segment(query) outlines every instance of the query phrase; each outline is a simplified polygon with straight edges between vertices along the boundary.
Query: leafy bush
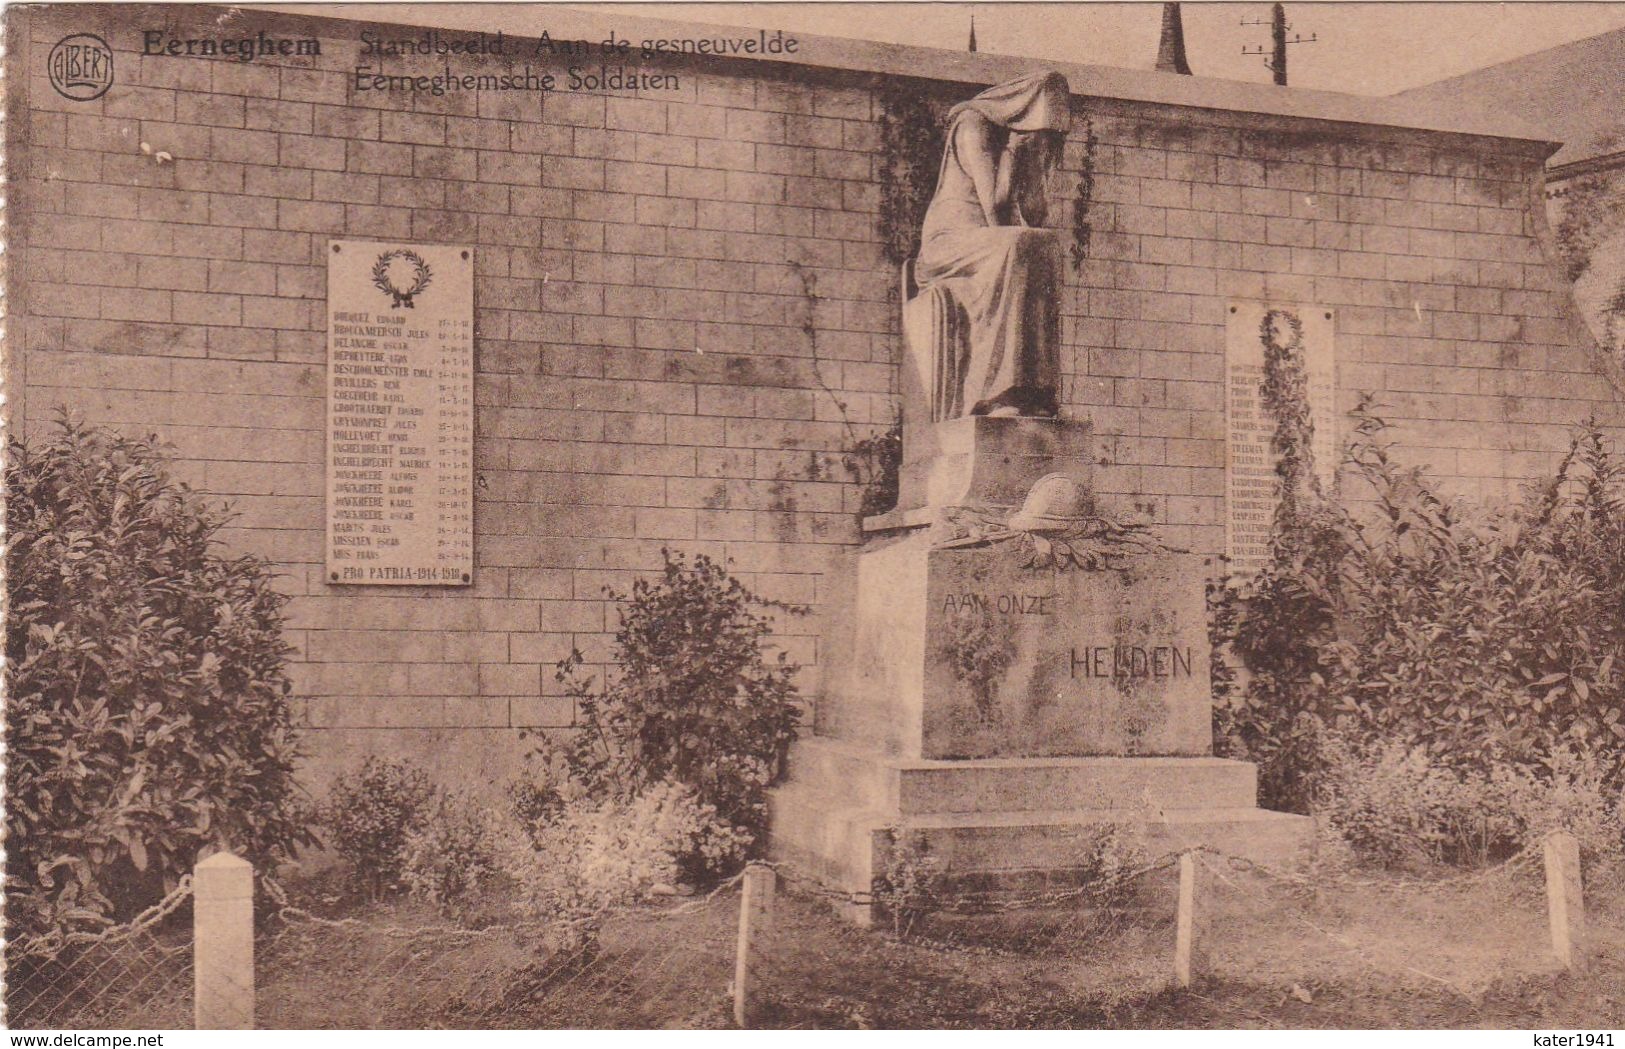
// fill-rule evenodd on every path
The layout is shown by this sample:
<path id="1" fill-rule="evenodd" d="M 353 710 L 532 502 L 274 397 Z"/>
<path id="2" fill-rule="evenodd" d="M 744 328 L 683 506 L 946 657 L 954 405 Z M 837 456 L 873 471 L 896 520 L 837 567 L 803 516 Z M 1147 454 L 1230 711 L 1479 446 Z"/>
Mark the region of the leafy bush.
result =
<path id="1" fill-rule="evenodd" d="M 358 771 L 337 776 L 320 811 L 320 821 L 328 833 L 329 842 L 354 873 L 357 889 L 373 900 L 400 886 L 405 868 L 408 834 L 436 811 L 437 791 L 425 773 L 408 762 L 387 760 L 367 755 Z"/>
<path id="2" fill-rule="evenodd" d="M 526 833 L 534 846 L 539 847 L 540 843 L 537 834 L 562 812 L 566 802 L 562 793 L 549 782 L 539 782 L 527 777 L 510 783 L 507 789 L 508 813 L 519 828 Z"/>
<path id="3" fill-rule="evenodd" d="M 1596 769 L 1609 789 L 1619 789 L 1625 773 L 1625 473 L 1593 425 L 1577 435 L 1556 476 L 1522 505 L 1497 514 L 1439 497 L 1421 469 L 1400 469 L 1388 455 L 1381 422 L 1364 405 L 1344 467 L 1344 495 L 1353 488 L 1367 505 L 1357 510 L 1329 498 L 1303 512 L 1295 536 L 1277 536 L 1274 561 L 1247 593 L 1216 602 L 1239 601 L 1232 646 L 1250 680 L 1223 690 L 1215 716 L 1221 748 L 1259 762 L 1262 799 L 1272 806 L 1308 811 L 1329 768 L 1324 749 L 1329 736 L 1424 747 L 1427 764 L 1461 775 L 1496 763 L 1527 769 L 1544 783 L 1565 749 Z"/>
<path id="4" fill-rule="evenodd" d="M 1421 866 L 1429 863 L 1480 864 L 1531 847 L 1552 830 L 1565 829 L 1577 836 L 1590 860 L 1621 857 L 1622 812 L 1619 795 L 1603 786 L 1601 772 L 1569 750 L 1560 750 L 1545 768 L 1499 765 L 1490 770 L 1454 770 L 1432 761 L 1424 747 L 1395 743 L 1365 747 L 1335 738 L 1324 755 L 1327 771 L 1317 809 L 1360 857 L 1384 866 Z"/>
<path id="5" fill-rule="evenodd" d="M 1446 852 L 1457 851 L 1468 828 L 1461 825 L 1462 780 L 1429 761 L 1425 748 L 1394 742 L 1364 753 L 1340 741 L 1328 744 L 1324 758 L 1328 770 L 1322 790 L 1321 812 L 1361 858 L 1386 866 L 1405 866 L 1446 859 Z"/>
<path id="6" fill-rule="evenodd" d="M 724 869 L 742 860 L 749 838 L 719 817 L 713 807 L 700 801 L 692 789 L 672 782 L 651 783 L 629 798 L 578 796 L 526 829 L 529 839 L 509 847 L 505 868 L 518 887 L 521 910 L 544 920 L 573 925 L 588 933 L 606 910 L 643 899 L 661 887 L 675 889 L 691 856 L 710 869 Z"/>
<path id="7" fill-rule="evenodd" d="M 401 849 L 401 882 L 411 895 L 431 902 L 448 911 L 468 904 L 480 890 L 488 887 L 501 869 L 508 827 L 504 823 L 502 814 L 481 805 L 462 793 L 442 792 L 430 802 L 425 820 L 407 831 Z"/>
<path id="8" fill-rule="evenodd" d="M 591 798 L 625 802 L 644 797 L 652 787 L 669 781 L 689 787 L 698 799 L 747 840 L 758 840 L 766 827 L 766 790 L 777 778 L 800 719 L 793 679 L 798 668 L 781 652 L 771 661 L 762 650 L 771 633 L 771 619 L 752 610 L 769 606 L 797 615 L 806 609 L 761 599 L 703 554 L 688 563 L 682 555 L 664 551 L 664 571 L 657 580 L 638 579 L 629 595 L 609 592 L 622 605 L 614 652 L 619 669 L 598 693 L 592 678 L 583 676 L 579 651 L 560 664 L 559 677 L 576 701 L 579 728 L 566 742 L 543 744 L 551 757 L 556 754 L 572 780 Z M 686 860 L 693 873 L 721 873 L 698 849 Z"/>
<path id="9" fill-rule="evenodd" d="M 1567 749 L 1559 749 L 1540 766 L 1495 766 L 1490 775 L 1490 811 L 1497 815 L 1499 840 L 1486 833 L 1480 852 L 1482 858 L 1493 849 L 1504 854 L 1530 846 L 1553 830 L 1567 830 L 1577 838 L 1588 862 L 1605 860 L 1615 862 L 1625 858 L 1625 792 L 1606 784 L 1604 769 Z"/>
<path id="10" fill-rule="evenodd" d="M 875 877 L 872 891 L 875 901 L 890 918 L 895 936 L 905 939 L 942 905 L 940 891 L 945 875 L 941 859 L 930 854 L 924 833 L 900 824 L 887 829 L 888 843 L 881 871 Z"/>
<path id="11" fill-rule="evenodd" d="M 263 868 L 311 840 L 295 794 L 297 735 L 290 713 L 282 596 L 272 588 L 272 569 L 262 558 L 222 556 L 216 538 L 229 513 L 175 480 L 156 438 L 134 439 L 64 418 L 50 439 L 34 444 L 11 440 L 5 470 L 7 543 L 7 919 L 14 934 L 90 927 L 129 916 L 191 869 L 203 849 L 227 846 Z"/>

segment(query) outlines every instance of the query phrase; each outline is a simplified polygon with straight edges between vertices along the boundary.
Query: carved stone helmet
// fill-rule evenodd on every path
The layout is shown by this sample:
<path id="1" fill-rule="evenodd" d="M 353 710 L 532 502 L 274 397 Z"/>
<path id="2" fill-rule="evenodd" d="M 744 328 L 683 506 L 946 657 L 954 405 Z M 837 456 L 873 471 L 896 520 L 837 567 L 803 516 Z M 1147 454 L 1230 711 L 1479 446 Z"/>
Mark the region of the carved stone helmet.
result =
<path id="1" fill-rule="evenodd" d="M 1093 514 L 1093 496 L 1087 487 L 1068 475 L 1060 473 L 1051 473 L 1036 481 L 1019 510 L 1010 517 L 1008 524 L 1012 530 L 1038 533 L 1066 531 Z"/>

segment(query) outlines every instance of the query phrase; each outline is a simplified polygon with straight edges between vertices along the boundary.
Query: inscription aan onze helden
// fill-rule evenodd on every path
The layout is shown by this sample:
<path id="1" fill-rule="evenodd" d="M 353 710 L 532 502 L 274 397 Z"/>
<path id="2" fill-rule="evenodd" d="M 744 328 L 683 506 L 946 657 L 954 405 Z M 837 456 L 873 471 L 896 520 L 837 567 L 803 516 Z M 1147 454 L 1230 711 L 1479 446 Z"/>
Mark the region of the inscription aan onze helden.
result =
<path id="1" fill-rule="evenodd" d="M 1070 651 L 1071 678 L 1172 678 L 1192 676 L 1192 649 L 1188 646 L 1156 645 L 1073 646 Z M 1009 615 L 1052 616 L 1055 611 L 1055 595 L 1010 593 L 996 595 L 969 592 L 943 595 L 941 610 L 945 613 L 997 613 Z"/>

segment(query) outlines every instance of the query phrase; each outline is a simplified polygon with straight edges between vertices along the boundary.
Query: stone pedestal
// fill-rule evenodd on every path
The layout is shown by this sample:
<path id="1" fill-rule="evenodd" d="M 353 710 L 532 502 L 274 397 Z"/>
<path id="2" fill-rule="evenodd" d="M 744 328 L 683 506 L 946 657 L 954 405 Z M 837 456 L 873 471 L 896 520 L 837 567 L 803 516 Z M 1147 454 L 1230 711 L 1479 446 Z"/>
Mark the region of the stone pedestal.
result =
<path id="1" fill-rule="evenodd" d="M 822 728 L 841 738 L 871 740 L 893 755 L 930 759 L 1110 755 L 1203 755 L 1211 752 L 1211 703 L 1203 589 L 1203 557 L 1171 553 L 1137 558 L 1119 571 L 1029 570 L 1021 562 L 1037 552 L 1019 536 L 993 546 L 939 547 L 942 522 L 873 541 L 858 556 L 852 644 L 821 707 Z"/>
<path id="2" fill-rule="evenodd" d="M 1051 472 L 1062 472 L 1087 481 L 1092 436 L 1090 423 L 1071 420 L 974 416 L 931 425 L 913 426 L 905 436 L 897 509 L 873 521 L 870 528 L 882 530 L 901 522 L 900 516 L 925 507 L 994 506 L 1019 503 L 1038 479 Z"/>
<path id="3" fill-rule="evenodd" d="M 1036 480 L 1059 471 L 1088 489 L 1089 427 L 1065 420 L 971 418 L 935 425 L 926 440 L 931 456 L 906 453 L 899 510 L 866 521 L 867 542 L 854 555 L 824 642 L 831 669 L 817 707 L 816 732 L 791 750 L 788 781 L 771 796 L 774 852 L 847 891 L 867 892 L 894 825 L 917 829 L 957 883 L 1018 888 L 1064 880 L 1080 863 L 1085 839 L 1102 822 L 1132 830 L 1153 853 L 1204 843 L 1271 864 L 1292 864 L 1310 842 L 1310 820 L 1256 808 L 1256 770 L 1248 763 L 1211 758 L 1211 693 L 1205 607 L 1206 559 L 1163 548 L 1148 534 L 1085 518 L 1063 531 L 1024 531 L 1008 523 Z"/>

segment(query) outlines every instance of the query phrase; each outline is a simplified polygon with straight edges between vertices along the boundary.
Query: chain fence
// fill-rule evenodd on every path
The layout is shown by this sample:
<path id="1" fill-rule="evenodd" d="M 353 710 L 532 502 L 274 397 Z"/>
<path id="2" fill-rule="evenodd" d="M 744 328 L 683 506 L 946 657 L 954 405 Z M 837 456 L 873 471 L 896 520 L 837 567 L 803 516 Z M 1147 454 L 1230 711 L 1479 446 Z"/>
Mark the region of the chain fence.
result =
<path id="1" fill-rule="evenodd" d="M 1495 985 L 1527 977 L 1558 987 L 1567 973 L 1553 946 L 1540 844 L 1494 867 L 1448 878 L 1366 874 L 1327 865 L 1289 871 L 1206 847 L 1165 854 L 1079 881 L 1077 874 L 1019 875 L 1002 883 L 924 879 L 901 891 L 841 892 L 788 865 L 758 865 L 700 895 L 667 895 L 570 921 L 516 920 L 506 900 L 494 897 L 472 910 L 447 912 L 401 897 L 365 904 L 260 875 L 242 919 L 247 968 L 217 962 L 232 952 L 232 935 L 194 934 L 193 911 L 207 912 L 189 880 L 133 922 L 94 934 L 19 940 L 6 945 L 6 1023 L 15 1029 L 191 1028 L 195 1001 L 223 1003 L 216 1025 L 281 1029 L 834 1028 L 1000 1028 L 1166 1026 L 1413 1026 L 1405 1010 L 1424 998 L 1457 1020 Z M 1612 867 L 1588 885 L 1590 969 L 1625 985 L 1625 887 Z"/>
<path id="2" fill-rule="evenodd" d="M 668 897 L 566 922 L 515 921 L 499 912 L 454 916 L 399 903 L 371 913 L 330 919 L 292 902 L 288 892 L 271 879 L 261 881 L 268 912 L 257 933 L 256 1026 L 264 1028 L 462 1028 L 467 1029 L 700 1027 L 721 1026 L 728 1017 L 727 992 L 738 910 L 737 877 L 700 897 Z M 421 919 L 403 925 L 402 915 Z"/>
<path id="3" fill-rule="evenodd" d="M 766 1027 L 957 1027 L 1006 1028 L 1222 1025 L 1228 1027 L 1427 1026 L 1430 1014 L 1459 1026 L 1497 986 L 1556 992 L 1578 979 L 1554 953 L 1540 843 L 1493 867 L 1443 879 L 1390 873 L 1373 875 L 1324 864 L 1304 871 L 1277 868 L 1212 848 L 1186 849 L 1198 887 L 1194 895 L 1194 979 L 1180 986 L 1180 854 L 1166 854 L 1086 885 L 997 890 L 859 894 L 832 892 L 789 866 L 776 867 L 778 895 L 765 931 L 747 942 L 752 994 L 751 1024 Z M 1587 930 L 1592 975 L 1625 986 L 1625 893 L 1618 868 L 1598 869 Z M 875 927 L 863 932 L 836 917 L 840 911 L 870 905 Z"/>
<path id="4" fill-rule="evenodd" d="M 752 1026 L 796 1028 L 961 1028 L 1099 1027 L 1104 1019 L 1087 991 L 1086 971 L 1097 964 L 1104 945 L 1116 945 L 1118 976 L 1152 992 L 1166 985 L 1174 943 L 1170 884 L 1179 855 L 1172 853 L 1074 885 L 1063 871 L 1028 887 L 917 886 L 905 892 L 845 893 L 833 891 L 791 866 L 776 866 L 778 896 L 768 930 L 746 945 L 755 1002 L 748 1017 Z M 848 919 L 868 917 L 867 930 Z"/>
<path id="5" fill-rule="evenodd" d="M 190 906 L 192 886 L 189 876 L 161 901 L 126 924 L 94 932 L 56 933 L 8 941 L 5 948 L 5 1025 L 11 1029 L 172 1029 L 192 1026 L 193 952 Z"/>

